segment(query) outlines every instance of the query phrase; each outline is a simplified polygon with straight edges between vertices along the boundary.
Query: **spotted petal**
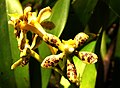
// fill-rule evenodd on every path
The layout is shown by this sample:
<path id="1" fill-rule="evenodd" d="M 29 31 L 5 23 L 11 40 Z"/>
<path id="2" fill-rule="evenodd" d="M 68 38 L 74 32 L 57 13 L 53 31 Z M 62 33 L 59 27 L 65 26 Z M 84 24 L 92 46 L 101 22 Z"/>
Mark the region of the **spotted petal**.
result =
<path id="1" fill-rule="evenodd" d="M 50 34 L 47 33 L 47 34 L 43 36 L 43 41 L 44 41 L 52 46 L 57 48 L 58 47 L 61 45 L 61 42 L 59 38 L 54 35 Z"/>
<path id="2" fill-rule="evenodd" d="M 77 55 L 77 57 L 85 63 L 89 64 L 93 64 L 93 63 L 97 62 L 98 58 L 99 57 L 95 54 L 91 52 L 83 51 L 82 52 L 78 52 Z"/>
<path id="3" fill-rule="evenodd" d="M 62 58 L 63 58 L 64 54 L 65 53 L 61 53 L 57 55 L 51 55 L 46 57 L 43 61 L 41 65 L 43 68 L 50 68 L 55 67 Z"/>
<path id="4" fill-rule="evenodd" d="M 82 32 L 81 32 L 77 34 L 74 39 L 76 42 L 76 46 L 79 47 L 83 45 L 89 37 L 88 35 Z"/>
<path id="5" fill-rule="evenodd" d="M 67 60 L 67 76 L 70 81 L 74 83 L 78 82 L 77 81 L 77 74 L 76 69 L 73 63 L 70 62 L 70 60 Z"/>

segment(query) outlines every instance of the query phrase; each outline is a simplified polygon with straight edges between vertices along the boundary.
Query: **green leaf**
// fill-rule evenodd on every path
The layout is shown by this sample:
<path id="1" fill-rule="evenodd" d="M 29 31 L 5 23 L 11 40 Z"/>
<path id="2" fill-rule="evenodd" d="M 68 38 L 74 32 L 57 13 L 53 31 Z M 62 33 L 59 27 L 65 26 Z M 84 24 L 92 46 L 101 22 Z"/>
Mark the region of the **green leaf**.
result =
<path id="1" fill-rule="evenodd" d="M 0 3 L 0 11 L 2 14 L 0 16 L 0 20 L 1 18 L 0 22 L 1 26 L 0 27 L 0 88 L 6 88 L 10 87 L 12 88 L 16 88 L 16 83 L 14 75 L 14 73 L 15 72 L 11 71 L 10 67 L 12 63 L 12 58 L 10 44 L 9 38 L 8 34 L 9 35 L 8 31 L 7 18 L 6 8 L 6 4 L 5 0 L 1 0 Z"/>
<path id="2" fill-rule="evenodd" d="M 70 2 L 70 0 L 58 0 L 55 4 L 52 9 L 52 13 L 49 19 L 48 20 L 53 22 L 55 24 L 55 28 L 51 30 L 47 30 L 47 32 L 53 34 L 57 36 L 61 36 L 60 35 L 62 32 L 65 26 L 68 15 L 69 8 Z M 42 79 L 42 88 L 46 88 L 48 84 L 50 77 L 51 73 L 51 69 L 45 69 L 41 68 L 41 73 L 42 71 L 41 75 Z M 44 58 L 49 55 L 51 54 L 51 52 L 46 44 L 43 42 L 39 47 L 39 52 L 42 57 L 43 58 Z"/>
<path id="3" fill-rule="evenodd" d="M 110 0 L 110 6 L 115 13 L 119 16 L 120 16 L 120 9 L 119 4 L 120 6 L 120 1 L 118 0 Z"/>
<path id="4" fill-rule="evenodd" d="M 70 82 L 63 76 L 62 75 L 60 83 L 63 87 L 64 85 L 64 88 L 69 88 L 70 84 Z"/>
<path id="5" fill-rule="evenodd" d="M 98 0 L 77 0 L 73 3 L 73 7 L 77 15 L 78 16 L 81 23 L 84 27 L 85 27 L 85 26 L 87 23 L 92 14 L 94 9 L 96 5 Z"/>
<path id="6" fill-rule="evenodd" d="M 67 19 L 69 10 L 70 0 L 58 0 L 52 9 L 52 13 L 49 19 L 48 20 L 53 22 L 55 24 L 55 28 L 49 31 L 48 32 L 57 36 L 61 36 L 60 35 L 62 32 L 65 26 Z"/>
<path id="7" fill-rule="evenodd" d="M 23 12 L 22 7 L 19 1 L 20 0 L 16 0 L 10 1 L 11 0 L 6 0 L 7 7 L 9 15 L 10 14 L 14 13 L 12 14 L 17 13 L 22 14 Z"/>
<path id="8" fill-rule="evenodd" d="M 101 47 L 101 52 L 102 60 L 104 58 L 107 52 L 106 43 L 106 32 L 104 31 L 102 36 Z"/>
<path id="9" fill-rule="evenodd" d="M 84 72 L 81 79 L 81 82 L 80 85 L 81 83 L 80 88 L 95 88 L 96 78 L 97 73 L 96 68 L 94 64 L 89 64 L 91 65 L 86 65 L 85 70 L 84 68 Z"/>
<path id="10" fill-rule="evenodd" d="M 20 13 L 22 12 L 22 8 L 19 2 L 19 0 L 12 0 L 14 1 L 6 0 L 7 1 L 3 0 L 2 0 L 1 2 L 0 0 L 1 5 L 0 7 L 0 11 L 2 14 L 0 16 L 1 21 L 0 22 L 1 26 L 0 27 L 0 36 L 1 34 L 0 41 L 0 59 L 1 57 L 0 62 L 1 62 L 0 67 L 0 73 L 3 75 L 0 75 L 1 76 L 0 83 L 1 86 L 0 87 L 5 88 L 9 88 L 7 87 L 14 88 L 28 88 L 29 86 L 29 82 L 28 67 L 22 68 L 20 67 L 14 70 L 10 70 L 12 69 L 10 68 L 13 63 L 19 59 L 19 52 L 16 39 L 13 31 L 14 30 L 13 27 L 8 26 L 8 19 L 7 17 L 9 13 Z"/>
<path id="11" fill-rule="evenodd" d="M 78 75 L 80 82 L 80 88 L 94 88 L 96 80 L 96 73 L 95 64 L 91 64 L 89 65 L 84 63 L 79 59 L 75 56 L 74 55 L 73 60 L 77 70 Z M 82 51 L 86 51 L 93 52 L 96 44 L 96 41 L 92 41 L 94 42 L 91 42 L 85 46 L 85 47 L 80 50 Z"/>

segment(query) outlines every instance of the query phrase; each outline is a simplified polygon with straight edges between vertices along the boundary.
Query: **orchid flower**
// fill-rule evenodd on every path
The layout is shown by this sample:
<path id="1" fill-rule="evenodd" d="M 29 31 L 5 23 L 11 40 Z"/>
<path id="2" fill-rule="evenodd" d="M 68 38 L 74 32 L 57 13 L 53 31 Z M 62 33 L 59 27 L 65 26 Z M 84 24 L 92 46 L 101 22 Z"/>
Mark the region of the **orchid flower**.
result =
<path id="1" fill-rule="evenodd" d="M 54 68 L 58 64 L 60 60 L 65 60 L 62 58 L 67 58 L 67 75 L 68 79 L 72 82 L 78 84 L 79 80 L 78 82 L 78 79 L 75 66 L 74 65 L 71 61 L 71 59 L 72 58 L 68 59 L 69 57 L 73 57 L 74 55 L 76 56 L 85 63 L 88 64 L 92 64 L 96 62 L 97 62 L 98 57 L 97 56 L 97 55 L 91 52 L 84 51 L 80 51 L 80 53 L 77 49 L 85 43 L 89 37 L 88 35 L 82 32 L 81 32 L 77 34 L 73 40 L 71 39 L 70 39 L 66 41 L 64 40 L 60 41 L 60 39 L 54 35 L 50 34 L 47 33 L 47 34 L 43 36 L 43 41 L 44 41 L 48 44 L 56 48 L 62 52 L 60 54 L 47 56 L 43 61 L 41 65 L 44 68 Z"/>
<path id="2" fill-rule="evenodd" d="M 23 14 L 9 14 L 9 15 L 11 18 L 9 22 L 10 25 L 11 23 L 14 27 L 14 33 L 18 42 L 18 47 L 20 51 L 20 59 L 14 63 L 11 67 L 11 69 L 13 69 L 18 66 L 21 65 L 23 66 L 27 64 L 29 60 L 30 56 L 32 56 L 36 58 L 39 62 L 41 62 L 40 57 L 35 51 L 32 50 L 36 49 L 41 43 L 41 42 L 43 35 L 47 34 L 46 33 L 44 29 L 43 28 L 40 23 L 44 21 L 45 19 L 49 18 L 51 14 L 51 10 L 50 7 L 43 8 L 39 13 L 37 17 L 35 14 L 35 12 L 31 12 L 31 7 L 26 7 L 23 12 Z M 35 33 L 33 40 L 31 45 L 29 45 L 29 41 L 26 36 L 27 36 L 27 32 L 30 31 L 34 33 Z M 29 52 L 26 51 L 28 51 L 29 49 Z M 27 52 L 26 54 L 25 52 L 26 52 Z M 24 56 L 24 52 L 25 54 Z"/>

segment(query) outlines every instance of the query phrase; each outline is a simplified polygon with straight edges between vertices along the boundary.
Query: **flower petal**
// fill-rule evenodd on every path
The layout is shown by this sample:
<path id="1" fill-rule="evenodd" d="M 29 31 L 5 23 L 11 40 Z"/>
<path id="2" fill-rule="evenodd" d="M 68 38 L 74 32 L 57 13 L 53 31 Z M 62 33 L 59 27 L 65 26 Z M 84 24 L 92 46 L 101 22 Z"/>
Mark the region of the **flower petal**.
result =
<path id="1" fill-rule="evenodd" d="M 95 54 L 90 52 L 84 51 L 80 51 L 82 52 L 78 52 L 78 54 L 76 56 L 85 63 L 89 64 L 93 64 L 93 63 L 97 62 L 98 58 L 99 57 Z"/>
<path id="2" fill-rule="evenodd" d="M 22 61 L 22 58 L 19 59 L 19 60 L 14 63 L 11 67 L 12 70 L 16 68 L 16 67 L 21 65 Z"/>
<path id="3" fill-rule="evenodd" d="M 33 9 L 29 6 L 25 8 L 24 11 L 24 15 L 27 15 L 28 13 L 29 12 Z"/>
<path id="4" fill-rule="evenodd" d="M 74 39 L 76 42 L 76 46 L 79 47 L 83 45 L 89 37 L 88 35 L 82 32 L 81 32 L 77 34 Z"/>
<path id="5" fill-rule="evenodd" d="M 76 69 L 73 63 L 70 62 L 70 60 L 67 60 L 67 75 L 68 79 L 73 83 L 76 83 L 77 81 L 77 74 Z"/>
<path id="6" fill-rule="evenodd" d="M 36 34 L 35 33 L 31 46 L 29 47 L 33 50 L 35 50 L 37 47 L 38 49 L 38 47 L 41 43 L 42 42 L 42 38 L 40 37 Z"/>
<path id="7" fill-rule="evenodd" d="M 47 34 L 43 36 L 43 41 L 44 41 L 54 47 L 58 48 L 61 44 L 61 42 L 59 38 L 54 35 L 50 34 L 47 33 Z"/>
<path id="8" fill-rule="evenodd" d="M 51 13 L 51 8 L 49 7 L 45 7 L 47 8 L 44 8 L 41 10 L 40 11 L 37 18 L 38 23 L 40 23 L 44 20 L 50 17 Z"/>
<path id="9" fill-rule="evenodd" d="M 51 55 L 46 57 L 43 61 L 41 65 L 43 68 L 50 68 L 55 67 L 62 58 L 63 58 L 64 54 L 65 53 L 61 53 L 57 55 Z"/>

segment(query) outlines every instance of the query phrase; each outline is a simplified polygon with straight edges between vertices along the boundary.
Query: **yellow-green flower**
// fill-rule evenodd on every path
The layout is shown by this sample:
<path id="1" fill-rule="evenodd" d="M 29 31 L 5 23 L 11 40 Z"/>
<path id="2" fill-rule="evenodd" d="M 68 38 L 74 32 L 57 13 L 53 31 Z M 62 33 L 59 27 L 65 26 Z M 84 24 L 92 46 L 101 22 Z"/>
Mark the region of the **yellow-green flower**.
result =
<path id="1" fill-rule="evenodd" d="M 81 51 L 83 52 L 78 52 L 77 49 L 78 48 L 84 44 L 87 40 L 89 37 L 88 35 L 82 32 L 80 33 L 79 33 L 75 36 L 74 40 L 70 39 L 66 41 L 64 40 L 62 40 L 62 43 L 59 38 L 51 34 L 47 34 L 43 36 L 43 40 L 47 43 L 54 47 L 58 48 L 58 50 L 60 50 L 64 55 L 63 54 L 61 58 L 65 58 L 72 55 L 76 55 L 79 59 L 88 64 L 92 64 L 96 62 L 97 62 L 98 57 L 97 56 L 96 54 L 89 52 Z M 41 66 L 44 68 L 48 68 L 46 67 L 48 63 L 49 64 L 49 68 L 52 67 L 56 66 L 57 65 L 52 65 L 51 63 L 51 66 L 48 62 L 47 64 L 46 61 L 49 62 L 53 62 L 53 64 L 56 59 L 57 61 L 60 55 L 61 54 L 59 54 L 55 55 L 55 56 L 53 59 L 53 55 L 51 55 L 45 58 L 43 61 Z M 48 57 L 50 58 L 52 59 L 48 59 Z M 54 59 L 54 60 L 54 61 L 50 61 L 52 60 Z M 59 61 L 60 60 L 62 59 L 59 59 Z"/>
<path id="2" fill-rule="evenodd" d="M 73 83 L 76 83 L 76 85 L 79 85 L 79 81 L 75 66 L 74 65 L 71 61 L 73 60 L 71 58 L 75 55 L 81 60 L 85 63 L 89 64 L 93 64 L 93 63 L 97 62 L 98 57 L 97 56 L 97 55 L 91 52 L 81 51 L 79 52 L 77 49 L 85 43 L 89 37 L 88 35 L 82 32 L 81 32 L 77 34 L 74 39 L 70 39 L 66 41 L 64 40 L 60 41 L 60 39 L 54 35 L 46 33 L 47 34 L 43 36 L 43 41 L 45 41 L 45 42 L 53 47 L 57 48 L 57 49 L 62 52 L 60 54 L 47 56 L 43 61 L 41 65 L 44 68 L 53 68 L 53 70 L 56 65 L 57 67 L 57 63 L 58 64 L 60 60 L 64 60 L 63 58 L 67 59 L 67 76 L 69 80 Z"/>
<path id="3" fill-rule="evenodd" d="M 18 47 L 20 51 L 20 59 L 14 63 L 11 67 L 11 69 L 13 69 L 18 66 L 21 65 L 23 66 L 27 64 L 29 60 L 30 56 L 31 56 L 35 57 L 38 61 L 42 61 L 40 60 L 40 56 L 34 51 L 33 50 L 37 48 L 40 45 L 43 35 L 47 34 L 46 33 L 40 24 L 43 21 L 48 18 L 49 18 L 50 14 L 51 16 L 51 11 L 50 7 L 43 8 L 39 13 L 37 17 L 35 13 L 36 12 L 31 12 L 31 7 L 26 7 L 23 12 L 23 14 L 16 14 L 18 13 L 13 14 L 9 14 L 9 15 L 11 18 L 9 22 L 10 25 L 11 23 L 14 27 L 14 33 L 16 36 L 16 38 L 18 42 Z M 33 32 L 34 38 L 33 36 L 33 40 L 31 46 L 29 45 L 29 41 L 26 36 L 27 36 L 27 32 L 29 31 Z M 29 52 L 26 51 L 30 50 L 29 51 Z"/>

